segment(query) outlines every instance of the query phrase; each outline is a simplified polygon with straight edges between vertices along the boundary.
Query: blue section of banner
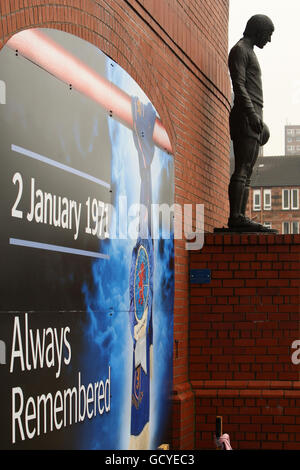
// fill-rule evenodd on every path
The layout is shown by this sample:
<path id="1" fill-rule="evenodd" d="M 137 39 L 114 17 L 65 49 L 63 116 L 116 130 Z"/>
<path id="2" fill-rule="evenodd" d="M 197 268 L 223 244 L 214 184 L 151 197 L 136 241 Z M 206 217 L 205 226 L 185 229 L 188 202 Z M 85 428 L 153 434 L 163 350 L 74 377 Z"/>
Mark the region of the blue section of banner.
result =
<path id="1" fill-rule="evenodd" d="M 139 435 L 146 422 L 150 423 L 148 447 L 154 449 L 161 443 L 167 422 L 169 409 L 168 404 L 172 383 L 173 317 L 174 271 L 173 235 L 165 240 L 161 237 L 153 242 L 150 238 L 136 241 L 127 236 L 129 227 L 132 221 L 131 217 L 126 218 L 119 203 L 121 197 L 126 197 L 128 207 L 141 201 L 141 193 L 148 207 L 150 202 L 156 202 L 162 186 L 168 179 L 168 184 L 172 185 L 171 170 L 174 160 L 156 147 L 148 163 L 152 163 L 151 171 L 156 176 L 151 180 L 149 172 L 147 177 L 151 187 L 145 192 L 146 186 L 142 186 L 139 157 L 132 132 L 114 119 L 108 118 L 109 130 L 112 147 L 112 172 L 111 176 L 113 195 L 112 203 L 116 209 L 111 222 L 111 232 L 124 235 L 124 239 L 106 240 L 100 242 L 100 252 L 109 254 L 109 261 L 94 261 L 93 266 L 93 286 L 83 285 L 89 321 L 85 330 L 86 349 L 81 359 L 89 376 L 93 373 L 88 370 L 99 370 L 99 376 L 107 369 L 107 363 L 111 368 L 111 409 L 109 414 L 89 423 L 84 423 L 81 435 L 81 444 L 82 448 L 105 449 L 129 449 L 131 437 Z M 135 367 L 135 343 L 133 331 L 135 322 L 133 303 L 134 295 L 134 279 L 138 247 L 146 242 L 150 268 L 151 286 L 148 302 L 150 309 L 148 319 L 146 374 L 141 366 Z M 129 75 L 111 60 L 107 58 L 107 78 L 131 96 L 136 96 L 153 109 L 146 97 Z M 149 346 L 153 344 L 153 375 L 150 382 Z M 133 395 L 139 403 L 139 409 L 133 405 Z M 143 393 L 146 400 L 139 401 Z"/>

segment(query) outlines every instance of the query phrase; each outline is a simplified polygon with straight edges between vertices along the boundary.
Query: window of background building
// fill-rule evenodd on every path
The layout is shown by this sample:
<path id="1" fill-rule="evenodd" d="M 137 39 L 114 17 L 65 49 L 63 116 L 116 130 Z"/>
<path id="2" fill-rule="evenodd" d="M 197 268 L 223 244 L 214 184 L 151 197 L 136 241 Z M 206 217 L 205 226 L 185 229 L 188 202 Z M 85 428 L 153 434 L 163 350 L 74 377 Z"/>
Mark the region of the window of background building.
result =
<path id="1" fill-rule="evenodd" d="M 253 209 L 254 211 L 258 211 L 261 210 L 261 191 L 259 190 L 254 190 L 253 195 Z"/>
<path id="2" fill-rule="evenodd" d="M 291 233 L 294 234 L 298 234 L 299 232 L 299 222 L 297 221 L 293 221 L 291 224 Z"/>
<path id="3" fill-rule="evenodd" d="M 294 211 L 295 210 L 299 209 L 299 190 L 297 189 L 292 189 L 291 192 L 291 207 Z"/>
<path id="4" fill-rule="evenodd" d="M 287 134 L 292 135 L 294 134 L 294 130 L 292 129 L 287 129 Z"/>
<path id="5" fill-rule="evenodd" d="M 285 234 L 289 234 L 290 232 L 290 223 L 288 222 L 283 222 L 282 227 L 282 233 Z"/>
<path id="6" fill-rule="evenodd" d="M 271 210 L 271 190 L 264 190 L 264 210 Z"/>
<path id="7" fill-rule="evenodd" d="M 290 190 L 288 189 L 283 189 L 282 192 L 282 209 L 285 210 L 289 210 L 290 208 Z"/>
<path id="8" fill-rule="evenodd" d="M 295 221 L 291 222 L 283 222 L 282 227 L 282 233 L 285 234 L 299 234 L 299 223 L 298 221 Z"/>
<path id="9" fill-rule="evenodd" d="M 268 221 L 264 222 L 264 224 L 263 225 L 268 228 L 272 228 L 272 223 L 270 222 L 266 222 Z"/>

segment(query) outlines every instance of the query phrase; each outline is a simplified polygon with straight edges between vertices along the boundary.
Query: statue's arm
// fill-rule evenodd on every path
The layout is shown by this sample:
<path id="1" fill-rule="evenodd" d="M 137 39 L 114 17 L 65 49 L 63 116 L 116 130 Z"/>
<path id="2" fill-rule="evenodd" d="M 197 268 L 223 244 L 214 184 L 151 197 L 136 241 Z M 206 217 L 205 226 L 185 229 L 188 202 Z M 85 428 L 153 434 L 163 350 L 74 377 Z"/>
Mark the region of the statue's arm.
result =
<path id="1" fill-rule="evenodd" d="M 235 101 L 239 106 L 248 116 L 256 112 L 246 87 L 247 73 L 247 67 L 248 59 L 247 52 L 241 47 L 235 47 L 230 51 L 228 63 L 232 82 L 233 90 L 235 97 Z"/>
<path id="2" fill-rule="evenodd" d="M 248 57 L 247 52 L 241 47 L 234 47 L 230 52 L 228 61 L 229 67 L 233 88 L 235 99 L 235 103 L 237 103 L 240 108 L 248 117 L 250 125 L 256 132 L 260 132 L 262 128 L 262 122 L 260 118 L 257 114 L 251 99 L 247 90 L 246 84 L 247 76 L 247 69 Z"/>

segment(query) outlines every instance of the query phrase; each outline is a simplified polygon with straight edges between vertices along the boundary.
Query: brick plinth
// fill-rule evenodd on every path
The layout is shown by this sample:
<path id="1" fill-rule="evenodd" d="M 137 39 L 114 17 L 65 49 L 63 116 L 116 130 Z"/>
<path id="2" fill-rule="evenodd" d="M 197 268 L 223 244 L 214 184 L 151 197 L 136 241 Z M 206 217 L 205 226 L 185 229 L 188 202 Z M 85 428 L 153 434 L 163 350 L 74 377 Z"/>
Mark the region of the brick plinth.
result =
<path id="1" fill-rule="evenodd" d="M 207 234 L 202 251 L 190 253 L 190 269 L 211 269 L 211 282 L 206 284 L 192 284 L 190 290 L 190 318 L 189 369 L 191 385 L 195 395 L 196 448 L 214 448 L 213 437 L 216 415 L 223 415 L 223 431 L 229 433 L 233 447 L 237 449 L 300 449 L 300 365 L 293 363 L 292 355 L 296 350 L 292 346 L 293 342 L 300 339 L 300 310 L 299 306 L 300 278 L 300 235 L 259 235 Z"/>

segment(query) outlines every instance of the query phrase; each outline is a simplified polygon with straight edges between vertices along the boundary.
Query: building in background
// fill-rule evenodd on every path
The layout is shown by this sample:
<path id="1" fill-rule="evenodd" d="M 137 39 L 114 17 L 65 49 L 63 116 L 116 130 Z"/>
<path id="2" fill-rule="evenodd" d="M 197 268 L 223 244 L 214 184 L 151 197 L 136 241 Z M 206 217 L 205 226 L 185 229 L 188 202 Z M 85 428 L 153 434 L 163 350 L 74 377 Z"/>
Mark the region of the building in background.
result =
<path id="1" fill-rule="evenodd" d="M 300 155 L 300 125 L 290 125 L 290 124 L 285 126 L 285 155 Z"/>
<path id="2" fill-rule="evenodd" d="M 277 229 L 280 234 L 299 234 L 300 212 L 299 202 L 300 180 L 300 156 L 275 156 L 273 157 L 260 157 L 255 165 L 251 185 L 251 191 L 248 204 L 248 213 L 249 217 L 271 228 Z M 300 138 L 300 125 L 299 127 L 299 140 Z"/>

